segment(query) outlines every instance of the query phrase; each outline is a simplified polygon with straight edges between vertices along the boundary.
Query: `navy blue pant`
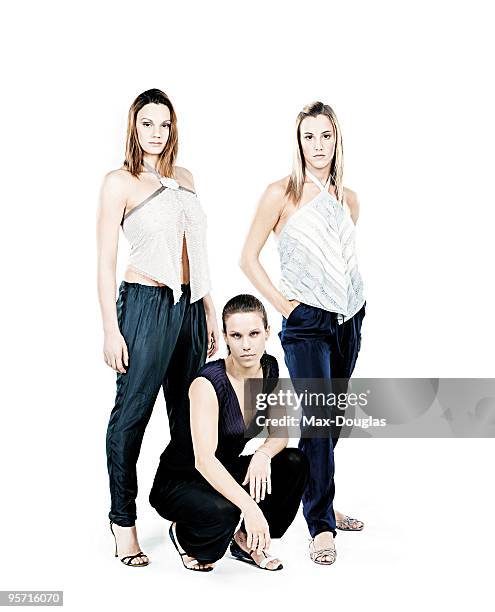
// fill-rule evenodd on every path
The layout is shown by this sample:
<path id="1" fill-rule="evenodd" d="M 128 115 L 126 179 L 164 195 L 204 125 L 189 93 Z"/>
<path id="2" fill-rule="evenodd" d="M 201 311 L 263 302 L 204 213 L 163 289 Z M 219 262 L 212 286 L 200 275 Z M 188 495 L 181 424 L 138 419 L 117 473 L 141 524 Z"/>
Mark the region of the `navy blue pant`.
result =
<path id="1" fill-rule="evenodd" d="M 338 393 L 347 392 L 347 384 L 355 366 L 361 343 L 361 326 L 365 311 L 365 305 L 351 318 L 339 325 L 337 321 L 337 314 L 302 303 L 292 311 L 287 319 L 283 318 L 282 330 L 279 334 L 285 357 L 285 362 L 296 392 L 303 392 L 306 387 L 304 382 L 294 379 L 323 379 L 328 392 Z M 335 491 L 334 478 L 334 447 L 337 442 L 339 430 L 334 429 L 326 435 L 307 437 L 301 436 L 299 447 L 308 458 L 310 467 L 308 483 L 302 498 L 304 515 L 312 538 L 322 531 L 331 531 L 336 536 L 336 523 L 333 505 Z M 328 409 L 327 417 L 334 418 L 337 411 Z"/>
<path id="2" fill-rule="evenodd" d="M 189 419 L 189 406 L 188 391 L 190 383 L 206 360 L 207 342 L 206 318 L 202 299 L 190 304 L 190 286 L 183 283 L 180 301 L 174 305 L 173 292 L 169 287 L 151 286 L 123 281 L 120 285 L 117 310 L 119 328 L 126 342 L 129 355 L 129 363 L 125 374 L 117 373 L 117 387 L 115 404 L 110 416 L 106 439 L 107 463 L 110 485 L 111 502 L 110 519 L 120 526 L 134 526 L 136 518 L 136 507 L 137 485 L 136 466 L 145 429 L 150 418 L 158 394 L 162 386 L 166 403 L 171 435 L 181 438 L 181 429 Z"/>

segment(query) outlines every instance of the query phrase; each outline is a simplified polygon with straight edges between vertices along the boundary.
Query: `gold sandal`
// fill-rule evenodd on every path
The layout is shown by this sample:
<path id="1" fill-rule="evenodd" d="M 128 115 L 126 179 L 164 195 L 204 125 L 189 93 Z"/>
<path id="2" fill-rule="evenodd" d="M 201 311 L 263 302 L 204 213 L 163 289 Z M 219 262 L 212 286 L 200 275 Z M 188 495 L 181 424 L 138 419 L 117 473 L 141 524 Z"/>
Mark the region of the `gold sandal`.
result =
<path id="1" fill-rule="evenodd" d="M 344 515 L 344 519 L 336 521 L 336 528 L 343 531 L 361 531 L 364 526 L 363 522 L 351 517 Z M 352 526 L 357 524 L 360 523 L 360 526 Z"/>
<path id="2" fill-rule="evenodd" d="M 326 565 L 330 565 L 334 563 L 336 559 L 337 554 L 336 547 L 319 549 L 315 549 L 314 543 L 314 539 L 311 539 L 309 545 L 310 553 L 310 557 L 313 562 L 317 564 Z M 321 561 L 321 558 L 326 556 L 332 559 L 329 561 Z"/>

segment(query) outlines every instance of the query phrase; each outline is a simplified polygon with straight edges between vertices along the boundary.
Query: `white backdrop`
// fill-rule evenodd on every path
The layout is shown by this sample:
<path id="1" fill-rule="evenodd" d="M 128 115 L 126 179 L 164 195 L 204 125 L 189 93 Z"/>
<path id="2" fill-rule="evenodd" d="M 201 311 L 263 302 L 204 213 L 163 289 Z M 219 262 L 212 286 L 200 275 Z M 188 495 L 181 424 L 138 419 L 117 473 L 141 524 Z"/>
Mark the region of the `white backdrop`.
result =
<path id="1" fill-rule="evenodd" d="M 208 578 L 184 571 L 165 535 L 165 524 L 146 501 L 158 460 L 168 435 L 163 397 L 159 397 L 144 439 L 139 465 L 138 523 L 142 546 L 152 559 L 150 567 L 136 572 L 115 560 L 107 519 L 109 501 L 105 452 L 106 425 L 114 400 L 115 376 L 102 360 L 102 330 L 96 291 L 95 222 L 98 193 L 104 174 L 122 164 L 127 111 L 137 93 L 156 86 L 168 92 L 179 115 L 180 163 L 192 171 L 208 220 L 213 293 L 218 312 L 228 298 L 240 292 L 255 292 L 236 264 L 258 198 L 267 184 L 289 173 L 294 120 L 302 105 L 318 98 L 334 107 L 344 133 L 345 185 L 357 191 L 362 203 L 357 235 L 359 264 L 365 283 L 367 310 L 356 376 L 490 377 L 494 375 L 493 188 L 494 101 L 491 57 L 495 51 L 488 2 L 262 2 L 216 2 L 24 3 L 7 9 L 1 40 L 3 64 L 2 127 L 3 210 L 2 255 L 2 477 L 0 589 L 64 589 L 67 609 L 87 610 L 95 598 L 115 611 L 201 605 L 219 609 L 304 605 L 310 608 L 430 609 L 434 608 L 489 610 L 488 584 L 493 568 L 492 440 L 343 440 L 337 451 L 337 508 L 363 520 L 367 527 L 359 534 L 338 533 L 336 565 L 318 568 L 308 560 L 305 524 L 301 515 L 274 551 L 285 560 L 285 571 L 270 575 L 225 558 Z M 284 364 L 278 337 L 282 317 L 268 307 L 273 332 L 268 348 Z M 275 242 L 270 239 L 262 261 L 275 280 L 279 274 Z M 128 248 L 121 236 L 118 283 L 122 277 Z"/>

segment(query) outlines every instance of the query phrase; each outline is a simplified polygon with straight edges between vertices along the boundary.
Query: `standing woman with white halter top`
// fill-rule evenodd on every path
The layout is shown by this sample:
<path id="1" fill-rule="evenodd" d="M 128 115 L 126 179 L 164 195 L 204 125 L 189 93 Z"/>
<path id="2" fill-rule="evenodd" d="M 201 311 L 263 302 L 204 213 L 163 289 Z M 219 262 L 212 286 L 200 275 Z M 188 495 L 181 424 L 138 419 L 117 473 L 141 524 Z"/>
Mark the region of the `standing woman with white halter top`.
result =
<path id="1" fill-rule="evenodd" d="M 240 265 L 245 274 L 258 290 L 283 316 L 280 337 L 291 379 L 322 379 L 335 393 L 346 391 L 361 346 L 361 324 L 366 311 L 362 280 L 358 269 L 355 248 L 355 230 L 359 209 L 356 193 L 343 186 L 343 156 L 341 130 L 332 107 L 316 101 L 303 109 L 297 116 L 294 164 L 291 175 L 269 185 L 262 196 L 243 249 Z M 308 457 L 310 468 L 309 479 L 303 498 L 303 510 L 311 536 L 310 556 L 315 563 L 329 565 L 337 559 L 334 541 L 336 530 L 359 531 L 364 527 L 362 522 L 334 511 L 334 447 L 338 440 L 339 428 L 321 435 L 306 436 L 303 429 L 299 447 Z M 281 269 L 280 289 L 276 288 L 259 261 L 259 255 L 272 230 L 277 238 Z"/>
<path id="2" fill-rule="evenodd" d="M 188 388 L 199 369 L 218 349 L 218 330 L 214 306 L 210 294 L 210 281 L 206 243 L 206 217 L 197 197 L 191 172 L 175 165 L 178 147 L 176 114 L 168 96 L 157 88 L 140 93 L 129 110 L 125 160 L 122 168 L 107 173 L 102 186 L 97 225 L 98 259 L 98 290 L 104 329 L 104 360 L 117 374 L 116 401 L 109 420 L 106 443 L 111 500 L 110 526 L 115 539 L 115 554 L 129 567 L 144 567 L 150 560 L 140 549 L 135 525 L 137 488 L 136 465 L 144 432 L 161 386 L 165 397 L 171 433 L 186 455 L 191 436 L 181 430 L 185 412 L 189 411 Z M 116 261 L 120 226 L 131 245 L 130 258 L 116 301 Z M 180 448 L 174 455 L 180 458 Z"/>

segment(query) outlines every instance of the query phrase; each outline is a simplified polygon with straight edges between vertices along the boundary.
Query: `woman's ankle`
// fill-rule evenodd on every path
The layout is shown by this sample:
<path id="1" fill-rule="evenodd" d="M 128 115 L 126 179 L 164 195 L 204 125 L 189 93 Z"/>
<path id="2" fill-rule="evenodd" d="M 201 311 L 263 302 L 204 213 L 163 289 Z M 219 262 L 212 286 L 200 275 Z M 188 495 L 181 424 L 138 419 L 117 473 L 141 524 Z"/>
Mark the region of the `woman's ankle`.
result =
<path id="1" fill-rule="evenodd" d="M 246 543 L 247 541 L 247 535 L 240 527 L 234 535 L 234 539 L 238 544 L 241 543 Z"/>

